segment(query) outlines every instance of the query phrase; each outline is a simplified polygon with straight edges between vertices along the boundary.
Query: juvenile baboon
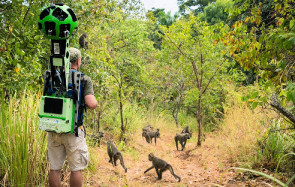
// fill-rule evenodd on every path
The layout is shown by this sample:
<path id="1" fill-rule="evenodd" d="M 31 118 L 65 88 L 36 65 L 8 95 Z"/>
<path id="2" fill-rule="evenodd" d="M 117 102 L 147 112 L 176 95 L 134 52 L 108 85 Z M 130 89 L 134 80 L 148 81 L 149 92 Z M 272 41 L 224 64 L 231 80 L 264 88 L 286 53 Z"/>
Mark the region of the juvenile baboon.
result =
<path id="1" fill-rule="evenodd" d="M 183 133 L 189 133 L 190 135 L 190 137 L 192 137 L 192 133 L 189 129 L 189 126 L 187 126 L 180 132 Z"/>
<path id="2" fill-rule="evenodd" d="M 190 135 L 189 133 L 185 133 L 177 134 L 177 132 L 175 137 L 174 137 L 176 145 L 177 151 L 178 149 L 178 141 L 179 141 L 182 147 L 182 152 L 184 149 L 188 138 L 189 139 L 190 139 Z"/>
<path id="3" fill-rule="evenodd" d="M 171 173 L 179 183 L 181 180 L 181 178 L 174 173 L 172 166 L 165 161 L 153 155 L 155 154 L 151 153 L 148 156 L 149 161 L 152 161 L 152 166 L 145 171 L 143 172 L 145 173 L 154 168 L 155 168 L 156 172 L 158 176 L 158 180 L 161 180 L 162 178 L 162 173 L 167 170 L 169 170 Z"/>
<path id="4" fill-rule="evenodd" d="M 145 138 L 148 143 L 152 143 L 152 140 L 154 137 L 155 141 L 155 145 L 156 143 L 156 139 L 159 138 L 160 138 L 160 136 L 159 129 L 156 130 L 158 131 L 153 131 L 149 132 L 145 131 L 142 133 L 142 136 L 145 137 Z"/>
<path id="5" fill-rule="evenodd" d="M 107 151 L 110 159 L 109 162 L 113 164 L 115 166 L 116 166 L 116 162 L 119 158 L 121 166 L 124 168 L 125 172 L 127 172 L 127 169 L 124 164 L 123 157 L 120 151 L 118 150 L 113 142 L 114 141 L 108 140 L 107 143 Z"/>
<path id="6" fill-rule="evenodd" d="M 150 132 L 148 131 L 153 131 L 153 127 L 149 124 L 142 129 L 144 133 L 144 131 Z"/>
<path id="7" fill-rule="evenodd" d="M 79 43 L 81 48 L 88 49 L 88 42 L 86 41 L 87 35 L 88 34 L 84 33 L 80 36 L 79 41 Z"/>
<path id="8" fill-rule="evenodd" d="M 153 127 L 149 124 L 147 125 L 142 129 L 143 133 L 142 132 L 142 137 L 145 137 L 147 142 L 150 143 L 150 139 L 146 134 L 146 132 L 150 132 L 153 131 Z"/>
<path id="9" fill-rule="evenodd" d="M 94 142 L 94 147 L 96 144 L 97 143 L 100 148 L 100 142 L 102 137 L 104 137 L 104 132 L 98 132 L 95 134 L 91 134 L 89 135 L 90 139 Z"/>

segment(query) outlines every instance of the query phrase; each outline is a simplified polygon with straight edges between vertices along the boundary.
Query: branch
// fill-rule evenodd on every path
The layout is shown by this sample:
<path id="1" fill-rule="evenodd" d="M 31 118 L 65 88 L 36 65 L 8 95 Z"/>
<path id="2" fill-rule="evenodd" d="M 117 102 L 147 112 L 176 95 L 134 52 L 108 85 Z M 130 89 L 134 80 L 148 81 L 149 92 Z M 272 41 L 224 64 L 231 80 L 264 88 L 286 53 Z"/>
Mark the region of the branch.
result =
<path id="1" fill-rule="evenodd" d="M 271 101 L 270 105 L 275 108 L 281 113 L 285 116 L 291 121 L 293 126 L 295 127 L 295 115 L 293 114 L 285 108 L 280 104 L 277 98 L 277 94 L 275 93 L 273 93 L 271 97 Z"/>
<path id="2" fill-rule="evenodd" d="M 194 74 L 195 74 L 198 86 L 199 88 L 200 86 L 200 82 L 198 76 L 198 69 L 196 68 L 195 61 L 188 56 L 181 50 L 180 46 L 177 46 L 172 40 L 169 36 L 167 36 L 170 41 L 178 50 L 182 55 L 191 60 L 191 61 L 193 68 Z"/>
<path id="3" fill-rule="evenodd" d="M 25 20 L 29 12 L 32 5 L 31 6 L 31 1 L 28 3 L 29 5 L 25 14 L 23 18 L 22 25 L 24 25 Z"/>
<path id="4" fill-rule="evenodd" d="M 221 62 L 216 70 L 212 76 L 209 80 L 209 81 L 206 86 L 202 93 L 203 95 L 205 93 L 209 85 L 213 79 L 220 68 L 225 61 L 225 60 Z"/>
<path id="5" fill-rule="evenodd" d="M 111 76 L 113 76 L 117 82 L 119 87 L 120 87 L 120 82 L 116 76 L 112 73 L 111 72 Z"/>
<path id="6" fill-rule="evenodd" d="M 291 130 L 295 129 L 294 127 L 290 128 L 282 129 L 270 130 L 270 132 L 282 131 Z"/>

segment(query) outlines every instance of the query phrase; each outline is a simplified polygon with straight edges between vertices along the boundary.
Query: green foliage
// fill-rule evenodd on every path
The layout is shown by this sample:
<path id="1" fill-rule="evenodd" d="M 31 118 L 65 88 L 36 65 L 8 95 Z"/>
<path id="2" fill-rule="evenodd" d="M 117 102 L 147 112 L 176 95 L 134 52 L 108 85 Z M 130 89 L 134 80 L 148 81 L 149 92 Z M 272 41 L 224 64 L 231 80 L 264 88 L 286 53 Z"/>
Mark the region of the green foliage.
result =
<path id="1" fill-rule="evenodd" d="M 293 181 L 294 177 L 290 177 L 292 178 L 286 183 L 283 182 L 274 177 L 258 171 L 250 169 L 240 168 L 235 167 L 231 169 L 235 169 L 245 171 L 251 172 L 262 176 L 266 178 L 270 179 L 280 185 L 284 187 L 288 187 L 291 182 Z"/>
<path id="2" fill-rule="evenodd" d="M 292 101 L 294 106 L 295 102 L 295 84 L 291 82 L 289 83 L 288 84 L 285 90 L 286 92 L 286 97 L 287 101 Z"/>
<path id="3" fill-rule="evenodd" d="M 257 166 L 263 167 L 274 170 L 278 167 L 280 171 L 287 171 L 292 169 L 290 165 L 287 163 L 291 163 L 295 161 L 293 157 L 285 157 L 286 154 L 292 152 L 294 147 L 295 147 L 295 143 L 294 139 L 285 132 L 280 130 L 283 128 L 287 128 L 282 125 L 280 121 L 277 121 L 270 127 L 268 133 L 264 137 L 257 141 L 260 148 L 257 152 L 254 165 Z"/>
<path id="4" fill-rule="evenodd" d="M 179 17 L 179 13 L 175 13 L 172 17 L 171 12 L 165 12 L 164 9 L 159 9 L 151 8 L 153 9 L 149 10 L 146 16 L 152 22 L 149 24 L 153 25 L 151 29 L 152 29 L 152 31 L 149 36 L 149 38 L 155 43 L 153 44 L 156 49 L 161 49 L 161 48 L 162 38 L 161 40 L 162 34 L 163 34 L 159 28 L 160 24 L 161 25 L 168 27 L 174 23 Z"/>
<path id="5" fill-rule="evenodd" d="M 201 12 L 203 12 L 205 7 L 209 4 L 216 1 L 217 0 L 177 0 L 179 8 L 179 11 L 182 15 L 186 15 L 187 13 L 187 9 L 194 12 L 195 15 Z"/>
<path id="6" fill-rule="evenodd" d="M 291 1 L 288 0 L 284 1 L 265 1 L 263 0 L 254 2 L 247 0 L 235 1 L 235 8 L 231 9 L 231 15 L 240 17 L 233 25 L 233 29 L 227 37 L 229 46 L 231 45 L 232 51 L 231 53 L 235 60 L 240 63 L 242 67 L 248 70 L 253 68 L 257 74 L 259 74 L 260 78 L 267 80 L 271 80 L 275 85 L 280 85 L 294 79 L 292 77 L 294 73 L 292 67 L 292 61 L 289 59 L 293 59 L 294 53 L 291 47 L 293 44 L 293 22 L 294 9 Z"/>
<path id="7" fill-rule="evenodd" d="M 204 13 L 202 14 L 201 15 L 202 20 L 206 21 L 209 25 L 213 25 L 220 22 L 228 23 L 229 21 L 229 15 L 228 10 L 233 6 L 233 2 L 230 0 L 218 0 L 215 2 L 210 4 L 204 8 Z"/>
<path id="8" fill-rule="evenodd" d="M 164 9 L 157 9 L 154 8 L 148 12 L 152 12 L 155 18 L 157 18 L 158 24 L 159 25 L 164 25 L 168 27 L 174 23 L 177 19 L 180 16 L 177 13 L 172 16 L 170 12 L 165 13 Z"/>
<path id="9" fill-rule="evenodd" d="M 253 89 L 253 90 L 248 92 L 247 94 L 243 95 L 241 99 L 242 101 L 246 101 L 251 109 L 255 109 L 257 106 L 261 106 L 266 102 L 268 98 L 266 96 L 264 91 L 262 90 L 256 90 L 254 86 Z"/>
<path id="10" fill-rule="evenodd" d="M 213 26 L 208 26 L 206 22 L 202 22 L 195 16 L 191 15 L 188 20 L 184 19 L 179 20 L 168 28 L 161 27 L 163 34 L 164 32 L 161 54 L 161 61 L 167 63 L 161 65 L 170 67 L 169 74 L 169 81 L 174 82 L 178 82 L 178 78 L 184 76 L 185 88 L 182 90 L 183 94 L 183 103 L 181 107 L 187 109 L 189 113 L 198 116 L 198 112 L 200 112 L 204 118 L 199 120 L 205 124 L 204 126 L 208 129 L 213 129 L 216 125 L 216 121 L 220 116 L 218 112 L 222 111 L 222 104 L 224 98 L 221 79 L 226 80 L 227 76 L 226 74 L 228 65 L 230 64 L 225 56 L 227 53 L 227 48 L 220 43 L 216 45 L 213 41 L 217 38 L 221 37 L 228 28 L 221 24 Z M 168 88 L 177 92 L 178 89 L 173 84 L 169 84 Z"/>
<path id="11" fill-rule="evenodd" d="M 42 81 L 42 76 L 41 72 L 45 65 L 44 57 L 48 56 L 48 52 L 50 47 L 49 42 L 43 42 L 43 37 L 39 32 L 37 26 L 38 17 L 41 11 L 40 6 L 44 6 L 44 1 L 35 2 L 19 1 L 5 1 L 1 3 L 0 21 L 2 25 L 0 29 L 0 54 L 1 52 L 0 61 L 0 92 L 7 90 L 16 91 L 24 89 L 24 85 L 29 85 L 33 89 L 37 89 Z"/>

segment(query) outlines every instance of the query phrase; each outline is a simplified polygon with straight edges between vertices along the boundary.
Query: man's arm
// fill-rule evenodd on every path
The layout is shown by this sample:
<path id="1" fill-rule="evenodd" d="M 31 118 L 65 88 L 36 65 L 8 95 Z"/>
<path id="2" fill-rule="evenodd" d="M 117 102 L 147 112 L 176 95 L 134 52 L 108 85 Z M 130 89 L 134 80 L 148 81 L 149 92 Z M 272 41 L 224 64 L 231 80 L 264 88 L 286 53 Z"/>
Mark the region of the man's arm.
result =
<path id="1" fill-rule="evenodd" d="M 84 81 L 86 81 L 86 84 L 84 88 L 84 96 L 85 104 L 91 109 L 95 109 L 98 104 L 98 103 L 94 95 L 93 86 L 91 79 L 91 78 L 85 75 L 84 77 Z"/>
<path id="2" fill-rule="evenodd" d="M 93 96 L 95 95 L 86 95 L 84 99 L 85 99 L 85 102 L 87 106 L 91 109 L 95 109 L 98 103 L 95 97 Z"/>

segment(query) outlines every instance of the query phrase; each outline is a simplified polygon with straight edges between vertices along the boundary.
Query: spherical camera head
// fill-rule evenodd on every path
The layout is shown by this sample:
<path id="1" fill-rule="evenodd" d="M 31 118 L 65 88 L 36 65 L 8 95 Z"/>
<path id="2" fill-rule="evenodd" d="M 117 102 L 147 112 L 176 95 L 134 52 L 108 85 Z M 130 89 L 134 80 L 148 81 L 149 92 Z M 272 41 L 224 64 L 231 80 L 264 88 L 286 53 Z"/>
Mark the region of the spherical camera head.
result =
<path id="1" fill-rule="evenodd" d="M 62 3 L 58 4 L 52 4 L 46 8 L 41 12 L 38 24 L 39 29 L 42 31 L 46 38 L 56 40 L 60 40 L 69 38 L 73 33 L 74 29 L 76 29 L 78 25 L 77 17 L 76 16 L 72 10 L 67 5 L 63 5 Z"/>

